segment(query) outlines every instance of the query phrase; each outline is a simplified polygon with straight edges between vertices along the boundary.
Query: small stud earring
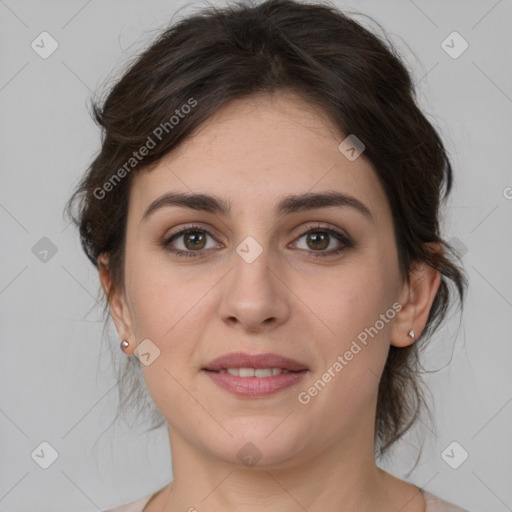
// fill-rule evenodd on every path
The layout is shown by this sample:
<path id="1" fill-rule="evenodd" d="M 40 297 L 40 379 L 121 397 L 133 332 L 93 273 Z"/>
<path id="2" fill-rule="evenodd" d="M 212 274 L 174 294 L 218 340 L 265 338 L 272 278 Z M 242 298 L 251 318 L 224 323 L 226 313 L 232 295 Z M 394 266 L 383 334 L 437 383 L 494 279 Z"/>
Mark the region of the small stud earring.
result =
<path id="1" fill-rule="evenodd" d="M 127 340 L 123 340 L 120 345 L 122 350 L 124 351 L 129 346 L 129 342 Z"/>
<path id="2" fill-rule="evenodd" d="M 415 337 L 415 335 L 414 330 L 410 330 L 408 334 L 408 336 L 412 339 L 416 338 Z"/>

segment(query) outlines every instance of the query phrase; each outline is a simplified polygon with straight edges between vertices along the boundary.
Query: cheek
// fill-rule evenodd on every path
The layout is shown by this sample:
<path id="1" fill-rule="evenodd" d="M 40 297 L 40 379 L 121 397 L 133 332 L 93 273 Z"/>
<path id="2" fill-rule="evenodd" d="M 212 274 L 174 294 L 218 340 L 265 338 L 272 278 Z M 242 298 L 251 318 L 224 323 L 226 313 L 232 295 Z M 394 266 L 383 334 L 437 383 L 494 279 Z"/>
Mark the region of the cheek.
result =
<path id="1" fill-rule="evenodd" d="M 134 329 L 137 339 L 148 338 L 156 340 L 160 339 L 165 331 L 171 327 L 172 318 L 169 313 L 176 310 L 175 306 L 180 302 L 180 298 L 176 290 L 166 282 L 165 277 L 153 267 L 140 268 L 135 265 L 131 267 L 127 265 L 127 276 L 131 276 L 127 280 L 127 294 L 130 298 L 130 310 Z"/>
<path id="2" fill-rule="evenodd" d="M 317 341 L 320 351 L 324 353 L 322 364 L 318 369 L 322 381 L 329 382 L 329 391 L 320 398 L 317 405 L 320 409 L 334 399 L 346 411 L 360 412 L 368 407 L 375 399 L 381 374 L 387 358 L 391 330 L 396 313 L 392 306 L 396 299 L 396 285 L 397 273 L 394 269 L 393 263 L 384 258 L 370 258 L 364 262 L 359 260 L 335 273 L 326 286 L 317 288 L 317 294 L 312 298 L 315 311 L 329 328 L 328 335 L 319 337 Z"/>
<path id="3" fill-rule="evenodd" d="M 346 341 L 357 337 L 364 329 L 374 325 L 377 320 L 391 308 L 394 298 L 394 287 L 389 276 L 381 272 L 378 265 L 362 266 L 358 268 L 354 265 L 333 275 L 325 286 L 318 288 L 318 295 L 311 298 L 315 311 L 324 321 L 336 337 Z M 387 331 L 390 326 L 389 322 L 380 330 Z"/>
<path id="4" fill-rule="evenodd" d="M 363 266 L 358 269 L 353 268 L 350 272 L 340 272 L 318 296 L 312 298 L 315 310 L 329 329 L 327 335 L 319 335 L 316 341 L 319 353 L 323 353 L 321 363 L 316 369 L 315 380 L 313 386 L 323 389 L 322 381 L 328 389 L 317 401 L 318 410 L 330 411 L 328 405 L 333 400 L 348 413 L 359 414 L 373 403 L 378 389 L 379 377 L 385 364 L 388 352 L 391 327 L 396 314 L 393 305 L 392 283 L 376 267 L 373 272 Z"/>
<path id="5" fill-rule="evenodd" d="M 208 291 L 214 288 L 215 283 L 218 278 L 215 273 L 189 269 L 170 264 L 166 259 L 142 250 L 134 253 L 126 260 L 126 285 L 134 331 L 137 340 L 148 338 L 154 341 L 163 352 L 173 350 L 186 350 L 188 338 L 193 337 L 193 327 L 198 327 L 207 315 L 211 313 L 208 309 Z"/>
<path id="6" fill-rule="evenodd" d="M 195 278 L 166 263 L 141 252 L 138 256 L 135 252 L 126 262 L 127 290 L 134 333 L 138 342 L 148 338 L 159 348 L 159 356 L 150 365 L 141 367 L 146 384 L 153 401 L 169 422 L 176 417 L 175 411 L 191 407 L 189 393 L 195 393 L 195 383 L 187 382 L 187 393 L 183 393 L 183 387 L 178 383 L 186 381 L 182 376 L 189 373 L 189 367 L 196 346 L 198 333 L 203 331 L 201 318 L 211 313 L 204 311 L 208 304 L 204 293 L 213 286 L 208 279 Z"/>
<path id="7" fill-rule="evenodd" d="M 136 240 L 127 243 L 125 267 L 125 279 L 126 293 L 129 299 L 129 306 L 134 332 L 138 341 L 144 338 L 150 338 L 156 342 L 161 338 L 163 333 L 171 327 L 170 323 L 173 319 L 168 315 L 176 310 L 175 306 L 180 302 L 179 288 L 174 287 L 168 276 L 169 271 L 152 256 L 149 251 L 143 249 L 142 244 Z"/>

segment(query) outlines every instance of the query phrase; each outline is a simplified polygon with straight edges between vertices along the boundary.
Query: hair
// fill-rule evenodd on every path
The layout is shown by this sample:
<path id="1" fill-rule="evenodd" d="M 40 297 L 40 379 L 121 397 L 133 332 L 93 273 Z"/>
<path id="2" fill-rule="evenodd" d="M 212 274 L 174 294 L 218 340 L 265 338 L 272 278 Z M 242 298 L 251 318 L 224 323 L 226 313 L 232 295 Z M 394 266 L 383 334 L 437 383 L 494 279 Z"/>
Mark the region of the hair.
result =
<path id="1" fill-rule="evenodd" d="M 125 235 L 131 183 L 134 173 L 147 170 L 194 133 L 201 124 L 229 102 L 256 94 L 295 93 L 325 115 L 344 134 L 354 134 L 365 145 L 364 156 L 371 162 L 391 207 L 401 277 L 407 282 L 415 264 L 426 263 L 440 273 L 441 281 L 422 334 L 412 345 L 401 348 L 391 346 L 379 385 L 375 430 L 376 453 L 381 455 L 411 427 L 426 404 L 420 382 L 419 347 L 428 340 L 446 316 L 455 294 L 462 308 L 467 281 L 455 250 L 440 236 L 440 207 L 452 188 L 452 169 L 447 152 L 436 130 L 419 109 L 411 76 L 391 43 L 385 38 L 379 37 L 331 5 L 290 0 L 268 0 L 254 6 L 239 2 L 220 8 L 210 6 L 167 27 L 130 65 L 102 103 L 93 102 L 93 115 L 102 130 L 101 151 L 94 159 L 68 202 L 66 211 L 79 230 L 82 246 L 89 260 L 97 267 L 99 254 L 108 253 L 112 287 L 109 293 L 124 288 Z M 135 358 L 127 358 L 123 379 L 131 380 L 130 396 L 139 399 L 140 369 Z M 144 146 L 153 146 L 139 163 L 133 154 Z M 125 396 L 119 405 L 138 407 Z"/>

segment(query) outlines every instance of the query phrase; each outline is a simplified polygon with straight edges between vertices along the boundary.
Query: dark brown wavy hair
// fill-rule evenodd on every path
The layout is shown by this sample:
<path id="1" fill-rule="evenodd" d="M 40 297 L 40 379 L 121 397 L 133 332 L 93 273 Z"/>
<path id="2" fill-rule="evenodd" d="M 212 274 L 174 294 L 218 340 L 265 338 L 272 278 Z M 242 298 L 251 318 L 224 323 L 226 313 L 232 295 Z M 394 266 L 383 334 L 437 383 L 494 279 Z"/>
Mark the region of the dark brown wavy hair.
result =
<path id="1" fill-rule="evenodd" d="M 239 2 L 220 8 L 210 6 L 178 21 L 160 33 L 150 46 L 137 56 L 103 101 L 93 103 L 93 115 L 103 131 L 101 150 L 94 159 L 67 205 L 67 213 L 79 229 L 82 245 L 86 255 L 96 267 L 99 254 L 108 253 L 114 289 L 123 288 L 125 237 L 129 191 L 134 173 L 149 169 L 184 140 L 191 137 L 196 129 L 228 102 L 255 94 L 285 91 L 297 94 L 325 115 L 345 134 L 355 134 L 365 145 L 364 156 L 371 162 L 386 193 L 392 213 L 401 274 L 407 283 L 415 263 L 423 261 L 441 273 L 441 283 L 430 312 L 426 328 L 415 343 L 405 348 L 391 347 L 379 386 L 375 431 L 376 454 L 381 455 L 412 426 L 425 404 L 420 375 L 419 350 L 444 319 L 455 294 L 463 305 L 466 278 L 455 252 L 440 234 L 440 206 L 452 188 L 452 170 L 446 150 L 436 130 L 417 106 L 411 75 L 387 38 L 376 35 L 328 3 L 304 3 L 291 0 L 269 0 L 255 5 Z M 136 358 L 126 358 L 119 405 L 136 407 L 142 395 L 139 363 Z M 126 163 L 151 137 L 156 142 L 155 131 L 159 126 L 161 138 L 141 161 Z M 433 252 L 428 243 L 439 243 L 445 250 Z M 187 111 L 183 106 L 192 102 L 196 105 Z"/>

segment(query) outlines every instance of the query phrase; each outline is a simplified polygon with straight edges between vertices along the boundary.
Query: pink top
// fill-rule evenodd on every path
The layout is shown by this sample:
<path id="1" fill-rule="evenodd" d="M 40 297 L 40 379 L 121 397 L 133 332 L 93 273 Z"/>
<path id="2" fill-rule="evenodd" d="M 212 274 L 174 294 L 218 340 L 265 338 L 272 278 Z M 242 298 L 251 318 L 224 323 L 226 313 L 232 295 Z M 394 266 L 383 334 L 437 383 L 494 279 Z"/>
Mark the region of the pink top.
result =
<path id="1" fill-rule="evenodd" d="M 424 496 L 426 503 L 426 512 L 469 512 L 451 503 L 443 500 L 438 497 L 420 489 Z M 144 508 L 152 497 L 160 491 L 144 497 L 138 500 L 122 506 L 104 512 L 143 512 Z"/>

